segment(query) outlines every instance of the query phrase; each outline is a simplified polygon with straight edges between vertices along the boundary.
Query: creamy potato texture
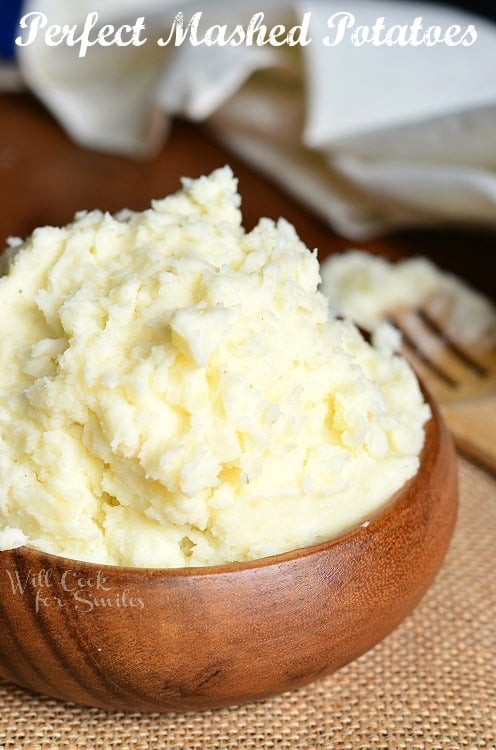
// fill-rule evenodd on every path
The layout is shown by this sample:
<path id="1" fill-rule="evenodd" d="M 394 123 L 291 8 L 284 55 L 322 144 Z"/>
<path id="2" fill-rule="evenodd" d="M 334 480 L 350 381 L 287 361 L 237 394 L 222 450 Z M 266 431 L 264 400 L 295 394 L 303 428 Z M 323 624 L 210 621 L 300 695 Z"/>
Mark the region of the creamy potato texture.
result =
<path id="1" fill-rule="evenodd" d="M 82 560 L 133 566 L 178 566 L 205 565 L 256 558 L 324 540 L 364 519 L 417 471 L 428 411 L 411 370 L 404 359 L 366 344 L 352 323 L 329 317 L 327 301 L 317 289 L 320 281 L 317 255 L 304 248 L 290 223 L 264 219 L 248 234 L 243 230 L 235 179 L 228 167 L 195 181 L 184 180 L 183 191 L 152 204 L 142 213 L 123 212 L 114 217 L 97 211 L 79 214 L 67 228 L 41 227 L 23 244 L 7 252 L 6 274 L 0 281 L 0 548 L 24 545 Z"/>
<path id="2" fill-rule="evenodd" d="M 331 305 L 366 329 L 371 329 L 387 317 L 389 311 L 405 307 L 421 307 L 428 304 L 429 311 L 442 321 L 443 330 L 454 340 L 469 346 L 476 345 L 482 350 L 496 345 L 496 306 L 457 277 L 438 268 L 428 258 L 416 257 L 394 263 L 359 250 L 351 250 L 329 258 L 321 266 L 322 290 L 329 298 Z"/>

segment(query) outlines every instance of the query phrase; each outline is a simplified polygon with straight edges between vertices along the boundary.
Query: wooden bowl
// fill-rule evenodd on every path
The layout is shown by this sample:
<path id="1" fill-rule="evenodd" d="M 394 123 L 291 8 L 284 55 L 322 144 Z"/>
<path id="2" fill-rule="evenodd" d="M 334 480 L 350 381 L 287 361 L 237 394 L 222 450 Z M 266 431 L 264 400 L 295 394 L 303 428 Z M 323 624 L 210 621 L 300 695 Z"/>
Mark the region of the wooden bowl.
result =
<path id="1" fill-rule="evenodd" d="M 64 700 L 110 709 L 158 711 L 202 709 L 243 702 L 295 688 L 335 670 L 368 650 L 393 630 L 416 605 L 432 581 L 445 555 L 455 522 L 457 499 L 456 457 L 448 433 L 432 401 L 433 417 L 426 427 L 426 440 L 419 471 L 367 525 L 360 525 L 332 540 L 295 551 L 247 563 L 192 569 L 135 569 L 95 565 L 41 553 L 27 548 L 0 553 L 0 675 L 22 686 Z"/>

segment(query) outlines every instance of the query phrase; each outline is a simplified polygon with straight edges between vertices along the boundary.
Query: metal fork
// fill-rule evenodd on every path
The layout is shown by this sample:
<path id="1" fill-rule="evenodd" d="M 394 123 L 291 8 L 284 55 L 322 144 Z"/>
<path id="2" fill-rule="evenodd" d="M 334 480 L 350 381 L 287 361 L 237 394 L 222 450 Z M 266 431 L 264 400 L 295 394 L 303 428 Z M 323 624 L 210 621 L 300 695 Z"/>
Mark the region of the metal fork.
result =
<path id="1" fill-rule="evenodd" d="M 434 300 L 426 300 L 422 307 L 417 309 L 408 308 L 398 309 L 388 315 L 389 322 L 399 329 L 403 338 L 403 352 L 439 403 L 448 426 L 460 450 L 496 472 L 496 344 L 480 341 L 468 346 L 447 333 L 445 323 L 439 318 Z"/>

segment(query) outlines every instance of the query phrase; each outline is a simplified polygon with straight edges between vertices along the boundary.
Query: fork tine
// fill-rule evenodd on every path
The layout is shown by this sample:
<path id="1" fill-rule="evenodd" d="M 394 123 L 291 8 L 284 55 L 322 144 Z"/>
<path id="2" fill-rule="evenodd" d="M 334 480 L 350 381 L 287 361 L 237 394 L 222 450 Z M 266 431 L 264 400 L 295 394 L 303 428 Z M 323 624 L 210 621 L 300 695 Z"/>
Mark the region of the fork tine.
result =
<path id="1" fill-rule="evenodd" d="M 422 321 L 433 333 L 439 337 L 450 351 L 478 376 L 485 377 L 488 373 L 487 368 L 478 362 L 470 355 L 465 351 L 451 338 L 447 334 L 435 319 L 424 309 L 420 309 L 416 311 Z"/>
<path id="2" fill-rule="evenodd" d="M 449 347 L 441 336 L 425 323 L 418 311 L 409 309 L 395 312 L 394 321 L 411 342 L 421 358 L 432 364 L 432 370 L 444 373 L 446 384 L 463 384 L 482 377 L 480 370 L 476 373 L 458 353 Z"/>
<path id="3" fill-rule="evenodd" d="M 485 375 L 496 370 L 496 324 L 488 324 L 487 330 L 479 332 L 477 339 L 469 342 L 464 342 L 460 339 L 456 337 L 456 333 L 452 332 L 450 335 L 450 342 L 458 348 L 477 366 L 485 370 Z M 422 304 L 422 311 L 426 312 L 429 319 L 443 334 L 446 338 L 446 331 L 453 326 L 448 326 L 448 320 L 450 313 L 439 294 L 431 294 L 425 298 Z"/>
<path id="4" fill-rule="evenodd" d="M 414 369 L 418 375 L 428 386 L 433 396 L 438 400 L 445 403 L 450 403 L 458 399 L 458 389 L 447 383 L 444 376 L 442 378 L 437 371 L 432 369 L 432 363 L 427 363 L 425 359 L 420 357 L 417 351 L 406 343 L 404 339 L 402 352 Z"/>

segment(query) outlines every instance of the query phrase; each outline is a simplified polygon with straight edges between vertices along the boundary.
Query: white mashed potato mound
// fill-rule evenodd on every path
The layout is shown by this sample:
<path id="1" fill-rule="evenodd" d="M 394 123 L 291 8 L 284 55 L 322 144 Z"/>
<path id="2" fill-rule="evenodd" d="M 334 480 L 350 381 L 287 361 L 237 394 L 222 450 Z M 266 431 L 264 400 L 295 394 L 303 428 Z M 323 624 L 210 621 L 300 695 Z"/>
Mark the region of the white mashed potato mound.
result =
<path id="1" fill-rule="evenodd" d="M 96 211 L 78 214 L 72 224 L 62 228 L 42 227 L 7 257 L 7 273 L 0 281 L 0 549 L 24 544 L 49 553 L 105 564 L 159 567 L 195 566 L 247 560 L 290 550 L 328 538 L 364 520 L 417 472 L 429 412 L 412 371 L 402 358 L 367 345 L 351 322 L 330 318 L 325 297 L 319 291 L 319 264 L 288 222 L 264 219 L 248 234 L 242 229 L 238 186 L 228 166 L 198 180 L 183 180 L 183 191 L 154 203 L 148 211 L 113 216 Z"/>
<path id="2" fill-rule="evenodd" d="M 327 296 L 333 309 L 342 313 L 369 331 L 379 324 L 389 311 L 400 308 L 421 308 L 428 302 L 430 312 L 443 322 L 443 328 L 450 338 L 468 346 L 477 344 L 480 349 L 496 346 L 496 306 L 457 277 L 440 269 L 427 258 L 416 257 L 394 263 L 359 250 L 350 250 L 342 254 L 332 256 L 323 263 L 321 269 L 323 293 Z"/>

